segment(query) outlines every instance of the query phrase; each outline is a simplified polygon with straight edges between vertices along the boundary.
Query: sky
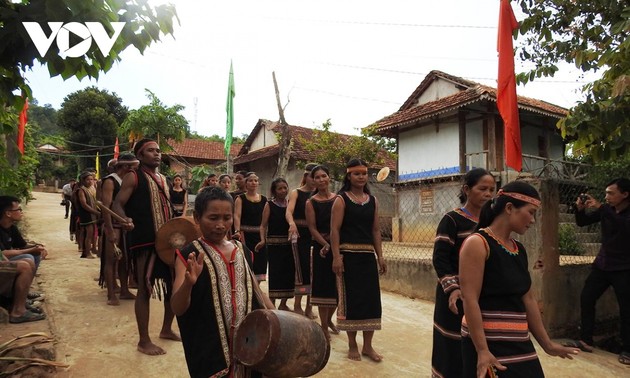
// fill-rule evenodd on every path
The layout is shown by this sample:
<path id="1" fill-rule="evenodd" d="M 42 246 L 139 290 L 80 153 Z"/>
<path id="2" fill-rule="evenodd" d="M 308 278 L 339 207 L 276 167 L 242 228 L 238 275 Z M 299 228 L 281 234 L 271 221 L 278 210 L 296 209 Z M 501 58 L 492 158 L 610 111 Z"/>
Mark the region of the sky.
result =
<path id="1" fill-rule="evenodd" d="M 38 66 L 25 74 L 39 105 L 50 104 L 58 110 L 67 94 L 94 85 L 117 94 L 131 110 L 149 103 L 145 89 L 150 89 L 167 106 L 179 104 L 186 108 L 182 113 L 189 122 L 191 130 L 203 135 L 225 135 L 227 86 L 230 61 L 233 62 L 236 96 L 234 100 L 234 136 L 248 134 L 259 119 L 279 120 L 272 75 L 275 71 L 286 121 L 290 124 L 313 128 L 330 119 L 334 131 L 357 135 L 360 129 L 396 111 L 431 70 L 438 70 L 496 88 L 497 64 L 496 46 L 499 0 L 444 0 L 436 1 L 390 0 L 386 1 L 328 0 L 242 0 L 220 1 L 173 0 L 181 23 L 175 26 L 174 38 L 168 35 L 147 49 L 143 56 L 131 46 L 121 54 L 122 60 L 97 80 L 50 78 L 46 67 Z M 546 78 L 517 88 L 517 93 L 569 108 L 581 98 L 579 89 L 584 83 L 582 72 L 568 65 L 560 65 L 561 71 L 553 78 Z M 524 71 L 529 65 L 516 57 L 516 72 Z M 519 21 L 524 18 L 513 0 L 512 5 Z M 153 6 L 166 1 L 148 0 Z"/>

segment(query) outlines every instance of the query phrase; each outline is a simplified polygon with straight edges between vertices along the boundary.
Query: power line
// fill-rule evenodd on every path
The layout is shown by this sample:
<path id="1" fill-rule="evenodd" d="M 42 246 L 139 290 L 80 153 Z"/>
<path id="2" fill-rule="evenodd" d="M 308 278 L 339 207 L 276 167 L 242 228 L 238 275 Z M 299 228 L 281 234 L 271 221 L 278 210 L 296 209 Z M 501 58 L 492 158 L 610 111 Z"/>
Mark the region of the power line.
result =
<path id="1" fill-rule="evenodd" d="M 399 102 L 390 101 L 379 99 L 352 96 L 326 91 L 316 89 L 297 86 L 294 86 L 295 89 L 299 89 L 312 92 L 325 94 L 333 96 L 359 100 L 378 102 L 391 104 L 395 104 L 399 105 L 401 103 Z"/>
<path id="2" fill-rule="evenodd" d="M 280 17 L 265 17 L 269 19 L 291 21 L 300 23 L 304 22 L 321 23 L 337 24 L 360 25 L 388 26 L 405 27 L 441 28 L 475 29 L 487 29 L 496 30 L 497 26 L 469 25 L 458 25 L 436 24 L 427 24 L 405 23 L 383 22 L 358 21 L 338 20 L 307 19 L 288 18 Z"/>

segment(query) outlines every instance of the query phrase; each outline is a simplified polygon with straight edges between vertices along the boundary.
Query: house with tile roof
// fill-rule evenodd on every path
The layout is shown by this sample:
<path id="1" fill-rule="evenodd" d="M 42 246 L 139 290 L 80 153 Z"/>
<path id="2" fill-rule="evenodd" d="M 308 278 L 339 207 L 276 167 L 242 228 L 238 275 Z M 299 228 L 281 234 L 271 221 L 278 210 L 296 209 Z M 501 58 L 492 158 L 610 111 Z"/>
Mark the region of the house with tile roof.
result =
<path id="1" fill-rule="evenodd" d="M 199 139 L 185 139 L 180 142 L 173 140 L 167 142 L 172 149 L 164 153 L 164 159 L 173 171 L 185 177 L 188 177 L 188 173 L 192 167 L 204 164 L 211 166 L 216 166 L 225 163 L 226 159 L 224 151 L 224 144 L 220 142 L 210 141 Z M 235 158 L 242 147 L 242 144 L 232 144 L 230 152 L 231 159 Z"/>
<path id="2" fill-rule="evenodd" d="M 403 104 L 398 111 L 375 122 L 377 134 L 396 138 L 398 142 L 398 181 L 419 180 L 450 175 L 461 174 L 474 167 L 485 168 L 498 174 L 509 172 L 504 163 L 504 135 L 503 122 L 496 107 L 497 89 L 439 71 L 431 71 Z M 523 160 L 523 173 L 537 175 L 548 165 L 565 159 L 565 144 L 556 126 L 557 121 L 567 115 L 567 109 L 539 100 L 518 96 L 518 103 L 521 132 Z"/>
<path id="3" fill-rule="evenodd" d="M 246 140 L 234 161 L 234 170 L 255 171 L 259 177 L 261 185 L 261 192 L 265 194 L 271 182 L 275 177 L 278 160 L 280 131 L 279 122 L 259 119 L 257 123 Z M 302 167 L 307 163 L 314 162 L 315 156 L 305 148 L 302 141 L 314 139 L 314 129 L 289 124 L 289 131 L 291 138 L 291 147 L 290 156 L 286 178 L 290 188 L 295 188 L 299 186 L 303 173 Z M 369 168 L 375 173 L 385 165 L 394 171 L 396 162 L 392 159 L 384 159 L 384 165 L 375 165 Z M 341 143 L 351 143 L 354 136 L 343 134 L 337 134 Z"/>
<path id="4" fill-rule="evenodd" d="M 396 138 L 398 147 L 397 175 L 395 185 L 396 206 L 392 227 L 392 240 L 396 242 L 432 244 L 435 234 L 435 228 L 444 214 L 459 205 L 460 177 L 472 168 L 483 168 L 492 172 L 497 181 L 497 187 L 520 176 L 538 177 L 559 174 L 568 168 L 565 158 L 565 142 L 556 127 L 557 121 L 567 115 L 567 109 L 539 100 L 518 96 L 518 104 L 521 132 L 523 163 L 523 171 L 519 173 L 507 168 L 504 162 L 504 133 L 503 122 L 496 105 L 497 89 L 439 71 L 431 71 L 396 112 L 375 122 L 376 134 Z"/>

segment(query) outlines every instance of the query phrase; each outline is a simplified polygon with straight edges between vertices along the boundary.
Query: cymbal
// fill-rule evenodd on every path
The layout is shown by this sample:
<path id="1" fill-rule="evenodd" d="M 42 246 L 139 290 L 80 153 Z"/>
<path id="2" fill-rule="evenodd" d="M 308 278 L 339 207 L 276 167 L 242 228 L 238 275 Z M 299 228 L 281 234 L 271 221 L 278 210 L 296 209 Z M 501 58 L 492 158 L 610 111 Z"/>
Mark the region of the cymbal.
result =
<path id="1" fill-rule="evenodd" d="M 387 167 L 382 167 L 384 168 L 380 169 L 378 173 L 376 178 L 378 182 L 381 182 L 385 180 L 388 176 L 390 172 L 390 169 Z"/>
<path id="2" fill-rule="evenodd" d="M 185 246 L 201 236 L 199 228 L 195 223 L 192 217 L 178 217 L 170 220 L 160 227 L 157 233 L 155 248 L 160 259 L 165 263 L 170 266 L 174 265 L 176 249 L 181 249 Z"/>

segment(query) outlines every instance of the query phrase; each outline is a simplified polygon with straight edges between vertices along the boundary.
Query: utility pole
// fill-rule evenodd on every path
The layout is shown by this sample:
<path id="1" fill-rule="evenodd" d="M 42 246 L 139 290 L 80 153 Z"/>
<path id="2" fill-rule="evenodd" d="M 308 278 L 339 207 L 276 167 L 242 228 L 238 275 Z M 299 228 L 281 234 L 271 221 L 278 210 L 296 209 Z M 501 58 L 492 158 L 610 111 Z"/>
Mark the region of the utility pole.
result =
<path id="1" fill-rule="evenodd" d="M 284 115 L 284 110 L 280 101 L 279 91 L 274 70 L 272 73 L 276 99 L 279 113 L 279 121 L 281 133 L 281 137 L 279 143 L 278 162 L 274 176 L 275 177 L 286 177 L 287 173 L 291 149 L 291 139 L 288 125 L 286 122 Z"/>

